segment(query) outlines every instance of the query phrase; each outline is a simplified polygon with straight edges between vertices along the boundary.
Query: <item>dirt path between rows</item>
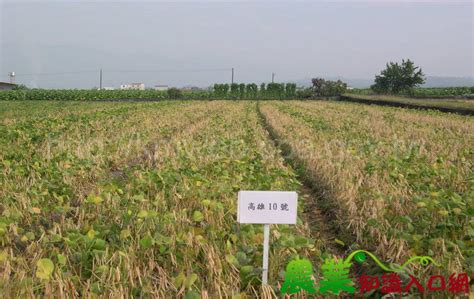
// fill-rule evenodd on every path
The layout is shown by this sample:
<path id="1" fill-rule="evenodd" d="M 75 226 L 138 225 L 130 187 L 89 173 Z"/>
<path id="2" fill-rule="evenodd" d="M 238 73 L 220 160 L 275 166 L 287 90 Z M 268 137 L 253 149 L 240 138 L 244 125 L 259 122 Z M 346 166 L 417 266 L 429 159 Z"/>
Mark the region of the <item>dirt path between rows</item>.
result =
<path id="1" fill-rule="evenodd" d="M 302 168 L 295 159 L 289 158 L 291 149 L 286 144 L 282 143 L 281 139 L 272 127 L 268 123 L 257 102 L 256 109 L 261 125 L 267 132 L 270 140 L 275 146 L 281 150 L 283 159 L 285 164 L 293 169 L 297 172 L 298 178 L 302 185 L 299 191 L 299 198 L 304 200 L 304 211 L 302 217 L 305 223 L 309 226 L 311 238 L 321 241 L 322 252 L 325 252 L 335 256 L 342 257 L 346 254 L 349 248 L 344 242 L 340 240 L 341 229 L 331 224 L 335 224 L 335 216 L 331 211 L 325 210 L 321 207 L 326 200 L 317 186 L 307 178 L 304 175 L 301 171 L 297 170 Z"/>

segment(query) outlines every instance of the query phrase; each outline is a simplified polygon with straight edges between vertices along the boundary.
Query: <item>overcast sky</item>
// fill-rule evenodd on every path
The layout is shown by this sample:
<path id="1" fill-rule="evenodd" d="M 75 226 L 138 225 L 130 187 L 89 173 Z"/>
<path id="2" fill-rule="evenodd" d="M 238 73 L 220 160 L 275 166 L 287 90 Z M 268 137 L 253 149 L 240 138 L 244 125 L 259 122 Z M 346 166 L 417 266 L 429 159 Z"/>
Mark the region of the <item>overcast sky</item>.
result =
<path id="1" fill-rule="evenodd" d="M 18 74 L 16 81 L 32 87 L 75 88 L 90 88 L 99 85 L 99 68 L 104 70 L 104 86 L 116 86 L 122 83 L 145 82 L 148 87 L 157 84 L 180 86 L 189 84 L 203 86 L 218 82 L 230 82 L 231 68 L 235 67 L 235 82 L 259 82 L 271 80 L 271 73 L 275 71 L 277 81 L 293 81 L 316 76 L 341 76 L 349 78 L 371 78 L 383 68 L 386 62 L 412 58 L 428 75 L 449 76 L 474 76 L 473 2 L 469 1 L 336 1 L 291 1 L 274 3 L 270 1 L 253 2 L 249 1 L 232 2 L 204 1 L 183 2 L 133 1 L 42 1 L 0 0 L 0 81 L 8 81 L 8 72 L 14 71 Z"/>

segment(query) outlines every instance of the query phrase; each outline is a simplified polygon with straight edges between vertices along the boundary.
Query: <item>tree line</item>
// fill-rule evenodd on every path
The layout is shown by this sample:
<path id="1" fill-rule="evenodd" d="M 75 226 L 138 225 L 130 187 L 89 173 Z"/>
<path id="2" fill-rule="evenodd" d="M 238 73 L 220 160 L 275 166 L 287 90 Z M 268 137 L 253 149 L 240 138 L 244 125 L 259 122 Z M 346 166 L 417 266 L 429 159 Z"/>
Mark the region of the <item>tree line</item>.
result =
<path id="1" fill-rule="evenodd" d="M 247 84 L 241 83 L 234 83 L 230 84 L 213 84 L 213 94 L 217 97 L 235 99 L 269 98 L 281 98 L 279 99 L 288 98 L 292 98 L 296 97 L 296 93 L 297 89 L 296 84 L 292 83 L 261 83 L 260 86 L 254 83 Z"/>
<path id="2" fill-rule="evenodd" d="M 152 100 L 167 99 L 313 99 L 340 96 L 348 91 L 348 85 L 340 80 L 334 81 L 321 78 L 313 78 L 311 87 L 299 88 L 293 83 L 263 83 L 259 85 L 252 83 L 215 84 L 208 90 L 187 92 L 177 88 L 171 88 L 167 91 L 147 90 L 143 91 L 133 90 L 126 91 L 118 90 L 111 91 L 101 90 L 58 90 L 28 89 L 23 85 L 17 85 L 16 90 L 0 92 L 0 100 L 42 99 L 63 100 L 88 100 L 111 99 L 148 99 Z M 388 62 L 386 68 L 376 75 L 370 91 L 380 94 L 415 94 L 415 88 L 425 82 L 425 76 L 421 68 L 415 65 L 413 61 L 409 59 L 400 62 Z"/>

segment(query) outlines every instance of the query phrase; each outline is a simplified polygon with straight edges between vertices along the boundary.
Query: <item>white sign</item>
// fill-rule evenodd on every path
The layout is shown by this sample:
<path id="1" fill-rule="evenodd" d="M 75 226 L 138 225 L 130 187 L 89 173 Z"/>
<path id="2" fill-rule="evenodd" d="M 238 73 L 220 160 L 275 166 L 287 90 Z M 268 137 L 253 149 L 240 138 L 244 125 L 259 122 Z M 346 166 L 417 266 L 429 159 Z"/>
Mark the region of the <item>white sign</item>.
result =
<path id="1" fill-rule="evenodd" d="M 256 224 L 264 224 L 263 260 L 262 275 L 262 284 L 267 286 L 268 282 L 269 247 L 270 235 L 270 224 L 296 224 L 297 216 L 297 193 L 288 191 L 239 191 L 238 196 L 238 203 L 237 220 L 239 223 Z"/>
<path id="2" fill-rule="evenodd" d="M 288 191 L 240 191 L 238 194 L 238 207 L 237 220 L 240 223 L 255 224 L 296 224 L 297 216 L 297 193 Z"/>

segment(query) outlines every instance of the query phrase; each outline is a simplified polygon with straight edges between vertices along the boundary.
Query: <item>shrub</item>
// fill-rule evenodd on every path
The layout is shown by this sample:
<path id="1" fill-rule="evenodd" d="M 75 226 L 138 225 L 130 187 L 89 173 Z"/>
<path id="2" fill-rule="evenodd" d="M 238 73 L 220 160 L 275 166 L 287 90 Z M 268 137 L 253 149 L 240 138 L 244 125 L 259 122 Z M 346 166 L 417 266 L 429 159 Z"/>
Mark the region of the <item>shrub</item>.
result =
<path id="1" fill-rule="evenodd" d="M 253 84 L 247 84 L 246 87 L 246 93 L 247 97 L 252 98 L 253 98 L 257 97 L 258 93 L 258 86 L 256 84 L 252 83 Z"/>
<path id="2" fill-rule="evenodd" d="M 183 97 L 183 94 L 181 90 L 177 88 L 171 88 L 167 90 L 168 98 L 173 99 L 179 99 Z"/>
<path id="3" fill-rule="evenodd" d="M 213 91 L 215 96 L 220 97 L 226 97 L 228 93 L 229 89 L 229 84 L 214 84 L 214 86 Z"/>
<path id="4" fill-rule="evenodd" d="M 312 98 L 313 94 L 313 92 L 311 88 L 307 88 L 300 90 L 296 91 L 296 97 L 300 99 L 308 99 Z"/>
<path id="5" fill-rule="evenodd" d="M 245 97 L 245 84 L 241 83 L 240 85 L 239 83 L 239 96 L 241 99 Z"/>
<path id="6" fill-rule="evenodd" d="M 347 89 L 347 84 L 345 83 L 340 80 L 335 81 L 327 80 L 320 78 L 314 78 L 315 79 L 312 79 L 313 88 L 312 86 L 313 90 L 315 96 L 338 96 L 344 93 Z"/>
<path id="7" fill-rule="evenodd" d="M 239 96 L 239 84 L 235 83 L 232 83 L 230 87 L 230 93 L 232 98 L 238 98 Z"/>
<path id="8" fill-rule="evenodd" d="M 287 83 L 285 87 L 285 94 L 287 98 L 291 98 L 296 96 L 296 84 L 292 83 Z"/>

